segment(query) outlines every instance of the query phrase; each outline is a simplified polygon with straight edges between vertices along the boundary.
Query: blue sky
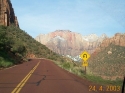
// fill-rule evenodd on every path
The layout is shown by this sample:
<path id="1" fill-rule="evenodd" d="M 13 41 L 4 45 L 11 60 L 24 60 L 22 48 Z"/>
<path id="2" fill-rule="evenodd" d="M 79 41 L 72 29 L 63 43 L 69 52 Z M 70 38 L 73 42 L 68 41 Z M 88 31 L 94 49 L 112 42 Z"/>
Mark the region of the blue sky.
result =
<path id="1" fill-rule="evenodd" d="M 125 0 L 11 0 L 15 13 L 15 14 L 18 18 L 19 24 L 21 29 L 24 30 L 30 35 L 35 38 L 37 35 L 42 34 L 46 34 L 50 32 L 52 32 L 56 30 L 71 30 L 71 31 L 79 33 L 83 35 L 96 34 L 99 36 L 104 33 L 108 35 L 108 36 L 112 36 L 116 33 L 118 32 L 121 33 L 125 33 Z"/>

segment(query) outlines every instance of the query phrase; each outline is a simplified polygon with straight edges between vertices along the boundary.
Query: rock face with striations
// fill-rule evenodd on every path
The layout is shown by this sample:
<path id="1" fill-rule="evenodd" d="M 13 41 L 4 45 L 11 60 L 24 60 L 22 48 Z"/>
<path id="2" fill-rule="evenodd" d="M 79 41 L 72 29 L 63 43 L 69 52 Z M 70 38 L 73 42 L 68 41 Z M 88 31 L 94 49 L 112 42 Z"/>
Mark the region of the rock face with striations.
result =
<path id="1" fill-rule="evenodd" d="M 69 55 L 73 57 L 78 56 L 81 52 L 85 50 L 89 52 L 90 53 L 91 53 L 99 46 L 102 41 L 102 40 L 106 38 L 106 35 L 101 35 L 103 36 L 99 37 L 95 34 L 92 34 L 87 36 L 83 36 L 80 34 L 73 32 L 72 32 L 68 30 L 56 30 L 56 31 L 46 34 L 41 34 L 35 38 L 37 41 L 45 45 L 52 50 L 57 53 L 63 55 Z"/>
<path id="2" fill-rule="evenodd" d="M 101 47 L 106 47 L 110 45 L 108 44 L 113 44 L 121 46 L 125 46 L 125 34 L 117 33 L 111 38 L 108 38 L 104 39 L 104 40 L 100 46 Z"/>
<path id="3" fill-rule="evenodd" d="M 15 23 L 15 26 L 19 27 L 18 21 L 16 15 L 15 17 L 14 9 L 13 8 L 10 0 L 0 0 L 0 25 L 8 26 L 13 23 L 14 25 Z"/>

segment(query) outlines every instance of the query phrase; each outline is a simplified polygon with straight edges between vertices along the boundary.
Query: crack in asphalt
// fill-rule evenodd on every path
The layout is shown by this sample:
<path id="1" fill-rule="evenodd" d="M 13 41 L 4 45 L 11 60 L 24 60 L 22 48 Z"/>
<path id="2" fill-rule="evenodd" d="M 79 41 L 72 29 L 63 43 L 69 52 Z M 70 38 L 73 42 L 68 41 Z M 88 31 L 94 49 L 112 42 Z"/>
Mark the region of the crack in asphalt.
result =
<path id="1" fill-rule="evenodd" d="M 36 86 L 39 86 L 41 82 L 41 81 L 45 80 L 46 76 L 47 75 L 43 75 L 44 77 L 40 80 L 37 82 L 36 81 Z"/>

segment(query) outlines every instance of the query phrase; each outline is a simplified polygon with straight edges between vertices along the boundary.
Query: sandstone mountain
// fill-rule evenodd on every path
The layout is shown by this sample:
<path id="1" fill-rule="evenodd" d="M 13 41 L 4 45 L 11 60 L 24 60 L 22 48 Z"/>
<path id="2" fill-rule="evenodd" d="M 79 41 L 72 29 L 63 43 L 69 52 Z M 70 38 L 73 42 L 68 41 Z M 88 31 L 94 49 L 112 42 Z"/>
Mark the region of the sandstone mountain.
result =
<path id="1" fill-rule="evenodd" d="M 89 73 L 100 76 L 105 79 L 109 79 L 113 80 L 118 79 L 123 79 L 123 77 L 125 74 L 125 34 L 122 34 L 118 33 L 113 36 L 114 37 L 104 39 L 103 41 L 100 45 L 94 52 L 94 53 L 91 54 L 91 58 L 89 60 L 89 64 L 88 68 L 90 72 L 87 73 Z"/>
<path id="2" fill-rule="evenodd" d="M 105 39 L 102 43 L 101 46 L 102 47 L 106 47 L 110 44 L 112 43 L 113 44 L 121 46 L 125 46 L 125 34 L 117 33 L 116 33 L 114 37 Z"/>
<path id="3" fill-rule="evenodd" d="M 106 48 L 107 47 L 111 44 L 112 44 L 125 47 L 125 34 L 117 33 L 112 37 L 110 38 L 105 38 L 98 48 L 97 47 L 96 52 L 101 51 L 101 50 Z"/>
<path id="4" fill-rule="evenodd" d="M 73 57 L 78 56 L 81 52 L 85 50 L 89 52 L 90 53 L 91 53 L 99 46 L 103 39 L 107 38 L 108 37 L 104 34 L 100 37 L 99 38 L 96 34 L 92 34 L 87 36 L 82 36 L 81 34 L 69 31 L 70 30 L 56 30 L 56 31 L 46 34 L 41 34 L 35 38 L 37 41 L 45 45 L 52 50 L 57 53 L 63 55 L 69 55 Z"/>
<path id="5" fill-rule="evenodd" d="M 0 0 L 0 25 L 8 26 L 13 23 L 16 27 L 19 27 L 18 21 L 16 15 L 15 17 L 14 9 L 13 8 L 10 0 Z"/>

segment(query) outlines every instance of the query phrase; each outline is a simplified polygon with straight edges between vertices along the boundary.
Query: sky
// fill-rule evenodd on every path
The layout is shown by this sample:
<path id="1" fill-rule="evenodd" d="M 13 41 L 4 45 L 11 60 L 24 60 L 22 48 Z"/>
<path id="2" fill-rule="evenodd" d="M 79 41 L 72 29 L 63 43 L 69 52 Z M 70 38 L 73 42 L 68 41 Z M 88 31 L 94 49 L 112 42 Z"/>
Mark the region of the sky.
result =
<path id="1" fill-rule="evenodd" d="M 79 33 L 83 35 L 98 34 L 96 35 L 100 36 L 104 33 L 108 36 L 110 37 L 114 35 L 116 33 L 125 33 L 125 0 L 11 0 L 12 5 L 14 9 L 15 15 L 17 16 L 20 28 L 25 31 L 34 38 L 40 34 L 46 34 L 52 32 L 56 30 L 70 30 L 70 31 Z"/>

